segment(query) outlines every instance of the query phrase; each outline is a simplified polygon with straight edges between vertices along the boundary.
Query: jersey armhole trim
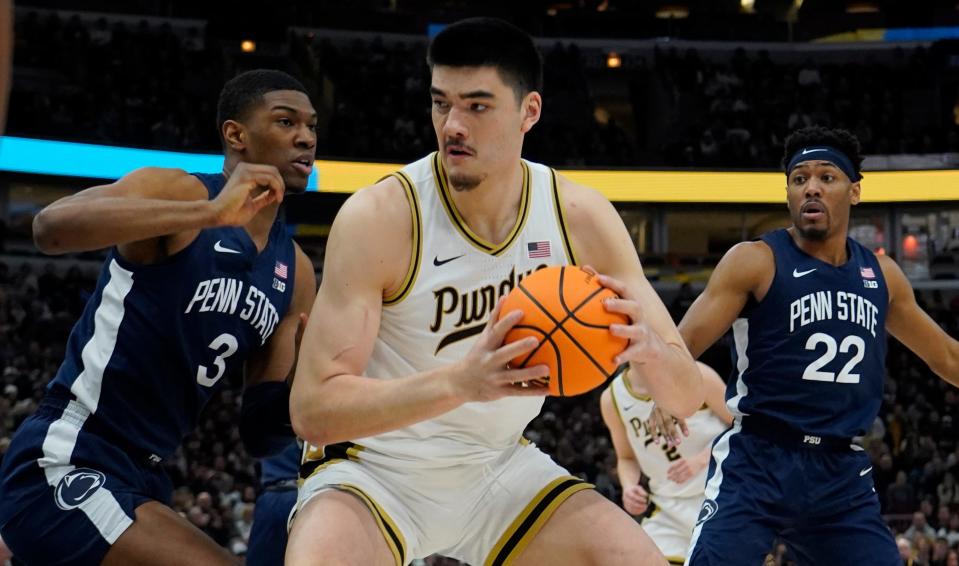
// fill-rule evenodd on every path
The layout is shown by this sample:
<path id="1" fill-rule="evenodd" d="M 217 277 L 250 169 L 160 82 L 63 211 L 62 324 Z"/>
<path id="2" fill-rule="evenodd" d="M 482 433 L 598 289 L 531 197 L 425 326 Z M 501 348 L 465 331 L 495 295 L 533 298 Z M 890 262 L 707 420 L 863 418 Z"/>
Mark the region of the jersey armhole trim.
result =
<path id="1" fill-rule="evenodd" d="M 554 209 L 556 214 L 557 224 L 560 231 L 565 252 L 568 260 L 571 265 L 578 265 L 575 255 L 573 251 L 567 227 L 567 222 L 561 197 L 559 191 L 556 173 L 554 169 L 550 168 L 551 181 L 554 203 Z"/>
<path id="2" fill-rule="evenodd" d="M 410 264 L 402 283 L 394 293 L 384 297 L 383 302 L 384 307 L 399 304 L 409 293 L 417 278 L 421 263 L 422 247 L 422 219 L 418 195 L 412 182 L 404 172 L 399 171 L 390 175 L 399 180 L 405 191 L 410 210 L 412 223 L 412 240 Z"/>

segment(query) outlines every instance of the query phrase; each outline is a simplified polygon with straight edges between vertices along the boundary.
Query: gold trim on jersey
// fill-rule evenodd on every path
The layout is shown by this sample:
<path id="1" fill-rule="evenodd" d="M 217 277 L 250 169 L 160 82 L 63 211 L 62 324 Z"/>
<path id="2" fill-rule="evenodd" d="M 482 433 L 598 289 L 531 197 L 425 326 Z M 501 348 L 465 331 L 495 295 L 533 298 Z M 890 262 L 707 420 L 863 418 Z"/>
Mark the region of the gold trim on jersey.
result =
<path id="1" fill-rule="evenodd" d="M 685 557 L 670 556 L 665 557 L 667 561 L 670 565 L 683 566 L 685 563 Z"/>
<path id="2" fill-rule="evenodd" d="M 343 483 L 335 486 L 340 489 L 356 496 L 368 507 L 384 537 L 397 565 L 402 566 L 406 565 L 406 543 L 402 533 L 387 512 L 361 489 L 355 485 Z"/>
<path id="3" fill-rule="evenodd" d="M 510 564 L 528 545 L 559 506 L 573 494 L 594 487 L 594 486 L 572 476 L 565 476 L 553 480 L 540 491 L 506 529 L 492 549 L 484 563 L 485 566 L 504 566 Z"/>
<path id="4" fill-rule="evenodd" d="M 366 448 L 351 442 L 344 442 L 321 447 L 315 447 L 305 443 L 299 471 L 299 481 L 301 482 L 311 477 L 320 471 L 336 463 L 347 461 L 359 462 L 359 453 Z"/>
<path id="5" fill-rule="evenodd" d="M 551 180 L 553 195 L 555 212 L 556 212 L 558 226 L 563 239 L 562 241 L 567 258 L 571 265 L 578 265 L 571 243 L 567 227 L 567 222 L 565 213 L 560 195 L 556 173 L 554 169 L 550 168 Z"/>
<path id="6" fill-rule="evenodd" d="M 653 398 L 651 396 L 639 394 L 634 391 L 630 382 L 627 375 L 631 368 L 627 365 L 621 373 L 624 386 L 629 395 L 635 399 L 646 402 L 653 401 Z"/>
<path id="7" fill-rule="evenodd" d="M 526 162 L 521 160 L 523 175 L 522 192 L 516 221 L 510 232 L 501 244 L 496 245 L 476 235 L 469 227 L 456 208 L 448 184 L 447 176 L 438 152 L 433 154 L 432 165 L 438 193 L 451 222 L 464 238 L 476 248 L 485 253 L 496 256 L 500 255 L 508 249 L 518 237 L 526 223 L 531 203 L 531 172 Z"/>
<path id="8" fill-rule="evenodd" d="M 408 295 L 416 280 L 421 263 L 422 247 L 423 243 L 421 210 L 417 193 L 414 185 L 407 175 L 400 170 L 390 175 L 399 180 L 404 188 L 409 205 L 412 219 L 412 240 L 410 264 L 403 281 L 396 291 L 383 298 L 383 306 L 391 306 L 399 303 Z"/>

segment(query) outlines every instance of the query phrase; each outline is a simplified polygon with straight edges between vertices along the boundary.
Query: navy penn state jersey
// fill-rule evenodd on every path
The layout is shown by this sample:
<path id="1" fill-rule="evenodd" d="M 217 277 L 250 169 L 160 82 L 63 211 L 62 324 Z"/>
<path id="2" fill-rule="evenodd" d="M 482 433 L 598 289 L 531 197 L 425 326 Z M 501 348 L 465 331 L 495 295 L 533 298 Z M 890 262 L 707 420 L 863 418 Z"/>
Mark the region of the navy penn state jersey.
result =
<path id="1" fill-rule="evenodd" d="M 295 481 L 298 477 L 302 448 L 299 442 L 295 440 L 291 440 L 290 444 L 278 454 L 260 460 L 261 469 L 260 478 L 260 483 L 262 487 L 287 481 Z"/>
<path id="2" fill-rule="evenodd" d="M 759 303 L 752 298 L 733 325 L 734 342 L 732 351 L 735 379 L 730 379 L 727 391 L 727 404 L 734 415 L 762 415 L 777 419 L 809 434 L 848 437 L 864 434 L 872 425 L 882 401 L 886 344 L 885 323 L 888 304 L 888 292 L 876 255 L 850 238 L 846 238 L 848 261 L 840 266 L 833 266 L 809 255 L 800 249 L 786 229 L 764 234 L 761 238 L 772 249 L 775 260 L 775 276 L 767 294 Z"/>
<path id="3" fill-rule="evenodd" d="M 184 436 L 194 428 L 199 413 L 218 385 L 243 368 L 249 353 L 266 342 L 288 309 L 293 291 L 295 252 L 281 213 L 276 217 L 266 246 L 260 253 L 244 227 L 221 227 L 201 230 L 195 240 L 182 251 L 156 264 L 140 265 L 128 262 L 113 248 L 100 273 L 97 287 L 70 335 L 63 364 L 49 386 L 49 395 L 74 400 L 92 413 L 90 420 L 96 429 L 154 457 L 163 459 L 175 451 Z M 207 188 L 211 200 L 222 190 L 227 180 L 220 174 L 194 174 Z"/>

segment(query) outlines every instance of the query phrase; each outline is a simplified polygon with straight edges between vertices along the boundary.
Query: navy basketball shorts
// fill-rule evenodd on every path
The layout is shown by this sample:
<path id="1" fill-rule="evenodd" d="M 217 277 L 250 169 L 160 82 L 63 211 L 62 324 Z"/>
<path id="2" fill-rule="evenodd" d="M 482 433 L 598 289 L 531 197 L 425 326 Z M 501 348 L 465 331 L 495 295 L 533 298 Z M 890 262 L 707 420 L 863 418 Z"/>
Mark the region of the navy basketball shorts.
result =
<path id="1" fill-rule="evenodd" d="M 297 500 L 297 490 L 295 485 L 287 487 L 267 488 L 256 500 L 253 523 L 249 538 L 246 560 L 246 566 L 283 566 L 288 536 L 287 527 L 290 515 Z"/>
<path id="2" fill-rule="evenodd" d="M 714 441 L 706 486 L 705 499 L 694 531 L 686 564 L 696 566 L 743 564 L 762 564 L 778 536 L 785 543 L 790 553 L 803 565 L 845 564 L 867 564 L 871 566 L 902 566 L 892 534 L 880 516 L 880 507 L 871 472 L 872 466 L 865 452 L 853 448 L 828 450 L 814 447 L 819 437 L 806 437 L 809 446 L 777 442 L 772 439 L 743 431 L 738 418 L 731 427 Z"/>
<path id="3" fill-rule="evenodd" d="M 17 559 L 27 564 L 48 565 L 99 565 L 110 547 L 133 522 L 136 508 L 144 502 L 156 500 L 168 505 L 172 490 L 169 479 L 161 469 L 129 455 L 106 440 L 83 429 L 91 418 L 88 411 L 74 402 L 47 397 L 41 404 L 36 413 L 24 421 L 11 442 L 0 469 L 0 534 Z"/>

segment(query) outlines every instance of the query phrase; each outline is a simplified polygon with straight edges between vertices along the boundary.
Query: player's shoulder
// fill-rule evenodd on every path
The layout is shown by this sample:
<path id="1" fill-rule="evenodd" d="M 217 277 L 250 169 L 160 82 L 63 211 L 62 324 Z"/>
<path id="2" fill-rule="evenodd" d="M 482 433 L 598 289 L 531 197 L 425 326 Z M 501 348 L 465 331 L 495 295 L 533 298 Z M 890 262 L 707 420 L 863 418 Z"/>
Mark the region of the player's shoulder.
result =
<path id="1" fill-rule="evenodd" d="M 749 292 L 758 299 L 764 296 L 774 278 L 776 270 L 774 254 L 769 245 L 760 240 L 741 242 L 735 245 L 726 252 L 719 262 L 711 275 L 707 289 L 722 289 L 744 293 Z"/>
<path id="2" fill-rule="evenodd" d="M 146 198 L 162 198 L 170 200 L 204 200 L 209 198 L 208 190 L 202 181 L 196 176 L 182 169 L 150 166 L 136 169 L 125 175 L 114 184 L 121 186 L 126 191 L 134 192 Z"/>
<path id="3" fill-rule="evenodd" d="M 386 280 L 393 279 L 395 274 L 405 273 L 408 266 L 416 224 L 420 218 L 411 213 L 413 206 L 409 200 L 407 190 L 396 177 L 390 176 L 359 190 L 348 198 L 335 217 L 329 240 L 327 262 L 330 258 L 329 249 L 340 250 L 339 259 L 349 258 L 348 263 L 354 268 L 382 272 Z"/>
<path id="4" fill-rule="evenodd" d="M 606 197 L 594 188 L 573 181 L 558 172 L 556 175 L 559 198 L 565 218 L 572 233 L 588 236 L 597 232 L 601 228 L 605 228 L 611 221 L 619 219 L 618 213 Z"/>
<path id="5" fill-rule="evenodd" d="M 774 267 L 775 262 L 774 253 L 769 244 L 762 240 L 756 239 L 738 243 L 731 247 L 724 255 L 721 262 L 734 265 L 740 268 L 757 268 L 770 269 Z"/>

